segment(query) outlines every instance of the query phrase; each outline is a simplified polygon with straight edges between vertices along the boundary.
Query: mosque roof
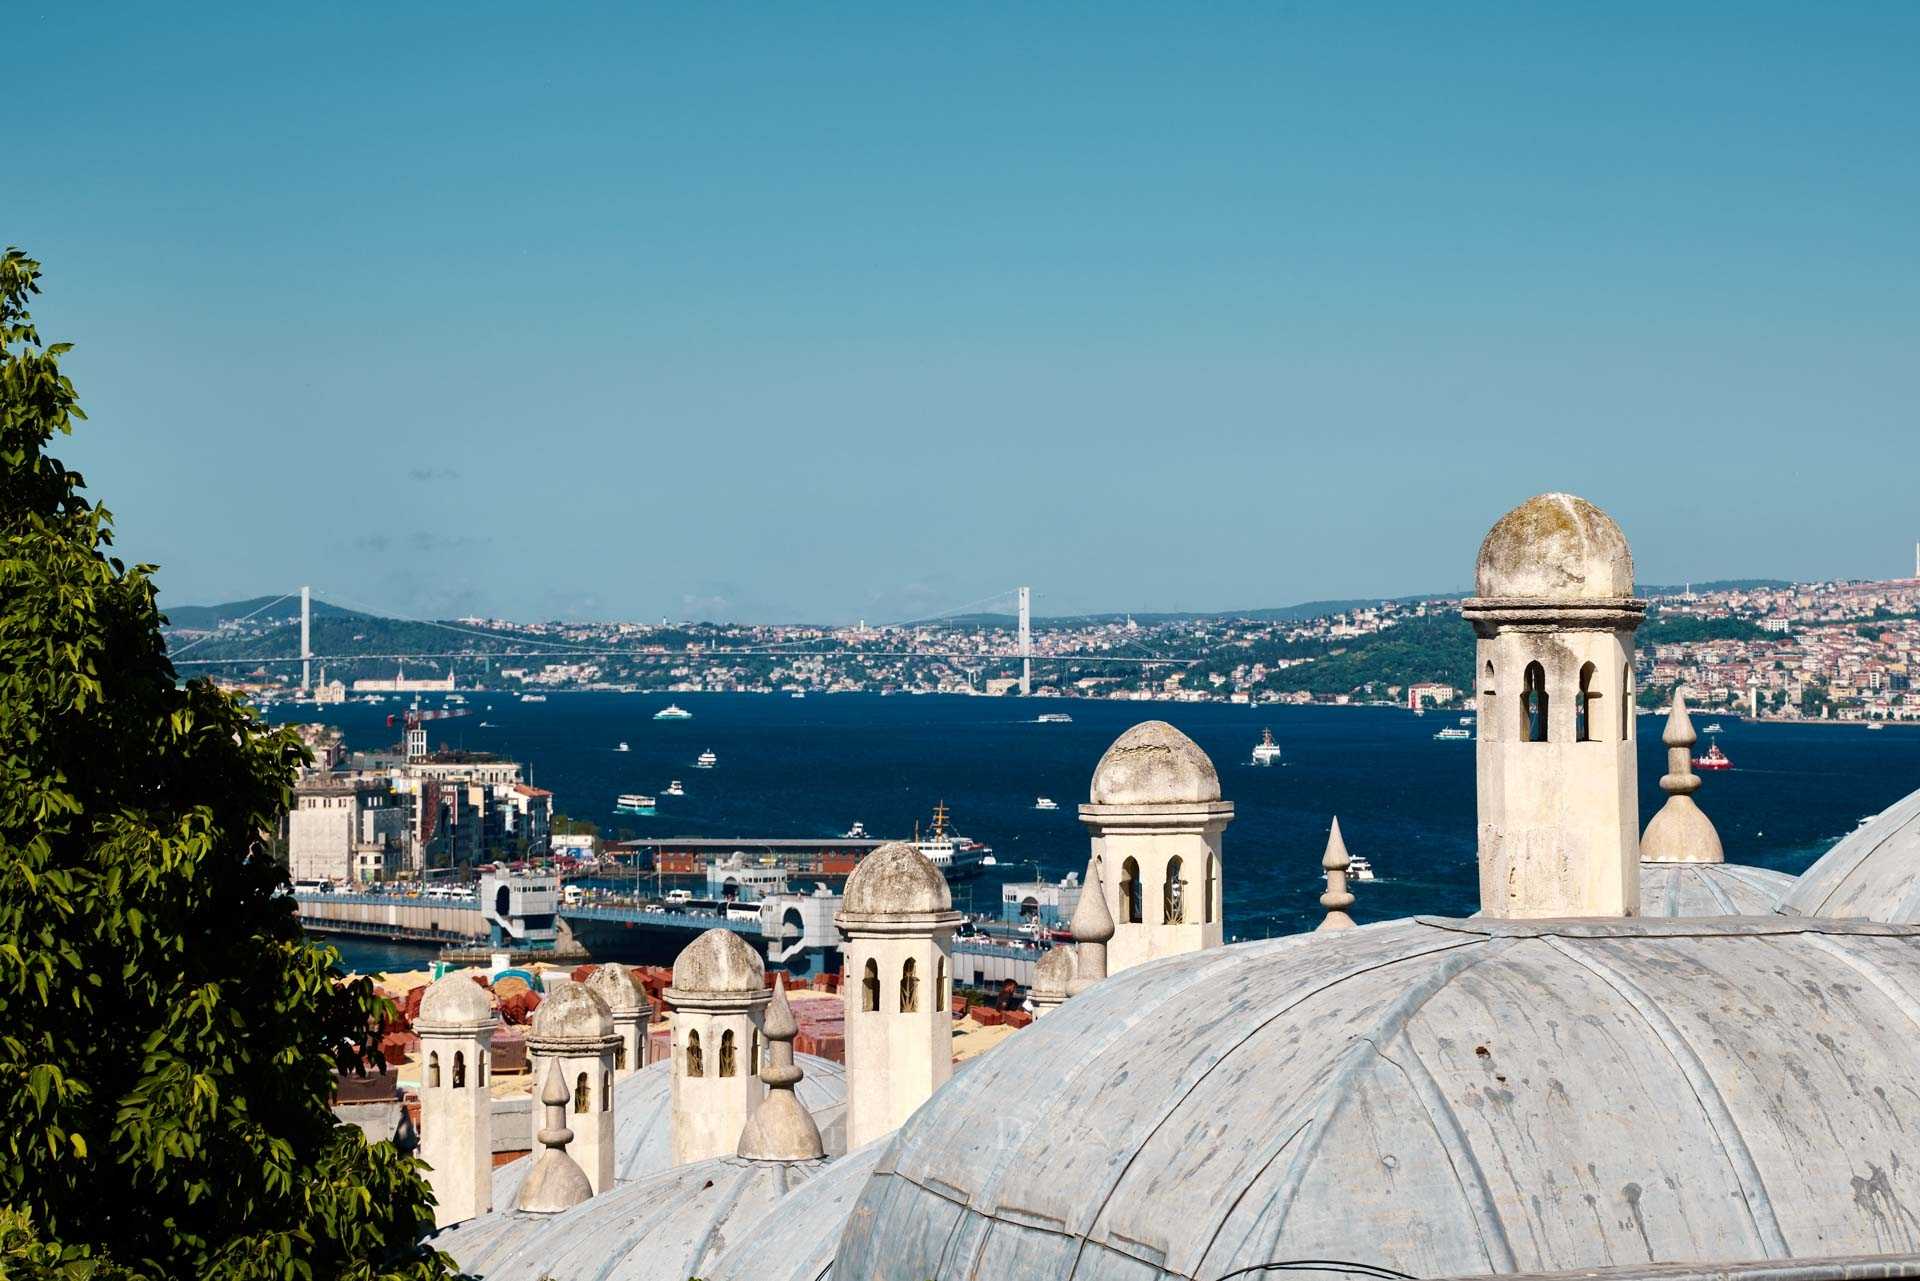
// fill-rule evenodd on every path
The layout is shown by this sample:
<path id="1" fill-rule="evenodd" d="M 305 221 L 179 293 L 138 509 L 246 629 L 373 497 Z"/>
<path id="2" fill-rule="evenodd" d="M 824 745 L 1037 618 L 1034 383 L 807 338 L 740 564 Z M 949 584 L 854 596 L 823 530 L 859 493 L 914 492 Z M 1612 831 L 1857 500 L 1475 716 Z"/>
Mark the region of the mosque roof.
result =
<path id="1" fill-rule="evenodd" d="M 1920 923 L 1920 791 L 1915 791 L 1844 837 L 1808 869 L 1781 902 L 1780 911 L 1805 916 L 1831 918 L 1861 918 L 1885 922 Z"/>
<path id="2" fill-rule="evenodd" d="M 663 1060 L 616 1079 L 613 1093 L 615 1114 L 614 1169 L 617 1183 L 638 1180 L 671 1168 L 671 1061 Z M 808 1054 L 795 1055 L 805 1074 L 795 1088 L 798 1099 L 814 1117 L 830 1157 L 846 1150 L 846 1078 L 844 1065 Z M 493 1204 L 498 1210 L 511 1207 L 534 1161 L 528 1157 L 498 1167 L 493 1174 Z"/>
<path id="3" fill-rule="evenodd" d="M 709 1265 L 701 1281 L 830 1281 L 834 1256 L 849 1212 L 893 1137 L 887 1134 L 846 1155 L 797 1189 L 747 1237 L 737 1241 Z"/>
<path id="4" fill-rule="evenodd" d="M 430 1242 L 453 1256 L 463 1272 L 493 1281 L 541 1281 L 545 1278 L 595 1277 L 603 1281 L 671 1281 L 703 1275 L 708 1264 L 731 1242 L 745 1237 L 775 1203 L 827 1167 L 828 1161 L 759 1162 L 728 1156 L 687 1164 L 621 1184 L 556 1215 L 509 1210 L 474 1218 L 438 1233 Z"/>
<path id="5" fill-rule="evenodd" d="M 1481 545 L 1476 566 L 1476 595 L 1481 598 L 1605 600 L 1633 597 L 1634 567 L 1630 548 L 1622 531 L 1609 515 L 1585 499 L 1564 492 L 1539 494 L 1503 516 L 1492 528 Z"/>
<path id="6" fill-rule="evenodd" d="M 1640 914 L 1644 917 L 1756 916 L 1774 912 L 1782 896 L 1794 886 L 1796 878 L 1784 872 L 1736 864 L 1687 862 L 1683 863 L 1641 861 L 1640 866 Z"/>
<path id="7" fill-rule="evenodd" d="M 1920 1164 L 1898 1158 L 1920 1083 L 1920 1059 L 1911 1050 L 1920 1004 L 1920 928 L 1764 916 L 1682 920 L 1466 921 L 1424 918 L 1191 952 L 1134 967 L 1073 999 L 955 1078 L 903 1126 L 858 1199 L 835 1259 L 836 1276 L 909 1276 L 923 1281 L 1216 1278 L 1276 1260 L 1352 1260 L 1425 1277 L 1573 1270 L 1644 1261 L 1739 1261 L 1912 1251 L 1920 1246 Z"/>
<path id="8" fill-rule="evenodd" d="M 921 915 L 951 912 L 951 896 L 945 878 L 931 860 L 911 843 L 890 841 L 863 857 L 846 880 L 841 911 L 846 916 L 869 916 L 899 914 Z"/>
<path id="9" fill-rule="evenodd" d="M 1203 803 L 1221 800 L 1220 780 L 1211 760 L 1201 748 L 1177 728 L 1163 721 L 1151 720 L 1133 726 L 1113 741 L 1096 766 L 1090 788 L 1090 802 L 1096 805 Z"/>

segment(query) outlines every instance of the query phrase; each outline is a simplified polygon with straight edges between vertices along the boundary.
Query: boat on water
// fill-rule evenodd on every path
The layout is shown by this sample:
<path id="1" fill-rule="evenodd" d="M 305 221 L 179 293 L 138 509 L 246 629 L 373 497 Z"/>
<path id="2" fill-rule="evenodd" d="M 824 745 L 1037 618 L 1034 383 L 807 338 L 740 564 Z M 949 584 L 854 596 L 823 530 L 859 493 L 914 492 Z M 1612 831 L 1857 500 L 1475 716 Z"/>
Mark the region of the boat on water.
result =
<path id="1" fill-rule="evenodd" d="M 494 722 L 486 721 L 478 722 L 478 728 L 493 728 L 497 727 Z"/>
<path id="2" fill-rule="evenodd" d="M 1369 860 L 1361 856 L 1351 856 L 1348 871 L 1350 879 L 1369 882 L 1374 881 L 1376 877 Z"/>
<path id="3" fill-rule="evenodd" d="M 669 785 L 665 790 L 663 794 L 667 796 L 676 797 L 681 797 L 685 795 L 685 791 L 681 781 L 676 779 L 671 781 Z"/>
<path id="4" fill-rule="evenodd" d="M 547 701 L 547 695 L 540 693 L 524 693 L 520 695 L 520 701 L 524 703 L 543 703 Z"/>
<path id="5" fill-rule="evenodd" d="M 1253 763 L 1265 765 L 1270 764 L 1280 759 L 1282 752 L 1280 746 L 1275 742 L 1270 728 L 1263 730 L 1261 739 L 1252 750 Z"/>
<path id="6" fill-rule="evenodd" d="M 456 705 L 464 705 L 468 702 L 464 696 L 458 693 L 446 693 L 443 698 L 443 704 Z"/>
<path id="7" fill-rule="evenodd" d="M 1866 727 L 1870 731 L 1877 731 L 1885 729 L 1884 723 L 1875 721 L 1877 722 L 1869 722 Z"/>
<path id="8" fill-rule="evenodd" d="M 617 799 L 614 813 L 644 816 L 655 815 L 657 802 L 655 797 L 642 794 L 621 794 Z"/>
<path id="9" fill-rule="evenodd" d="M 949 813 L 942 800 L 935 807 L 930 831 L 923 837 L 917 829 L 914 843 L 917 849 L 945 874 L 948 880 L 964 879 L 978 874 L 980 868 L 997 865 L 990 848 L 983 844 L 955 834 L 949 826 Z"/>
<path id="10" fill-rule="evenodd" d="M 1468 727 L 1474 727 L 1476 717 L 1470 716 L 1463 716 L 1459 718 L 1459 724 Z"/>
<path id="11" fill-rule="evenodd" d="M 1071 723 L 1073 719 L 1069 713 L 1049 712 L 1038 715 L 1035 719 L 1035 723 L 1046 724 Z"/>
<path id="12" fill-rule="evenodd" d="M 844 835 L 843 839 L 870 839 L 863 822 L 855 821 Z"/>
<path id="13" fill-rule="evenodd" d="M 1724 732 L 1723 726 L 1718 721 L 1705 726 L 1701 732 L 1708 734 L 1715 734 Z"/>
<path id="14" fill-rule="evenodd" d="M 796 690 L 790 693 L 790 697 L 793 699 L 804 699 L 806 695 L 805 691 Z"/>
<path id="15" fill-rule="evenodd" d="M 1471 740 L 1473 736 L 1469 729 L 1458 726 L 1444 727 L 1433 735 L 1433 739 L 1441 741 L 1458 741 Z"/>
<path id="16" fill-rule="evenodd" d="M 694 766 L 700 769 L 713 769 L 717 763 L 717 757 L 713 751 L 709 749 L 703 751 L 696 759 Z"/>
<path id="17" fill-rule="evenodd" d="M 1035 801 L 1033 807 L 1037 811 L 1053 811 L 1058 809 L 1058 804 L 1051 798 L 1044 796 L 1038 796 Z"/>
<path id="18" fill-rule="evenodd" d="M 622 753 L 629 752 L 630 748 L 629 743 L 623 740 L 619 742 L 613 751 Z"/>
<path id="19" fill-rule="evenodd" d="M 668 706 L 656 712 L 653 717 L 654 720 L 683 720 L 692 719 L 692 714 L 684 709 L 674 704 L 669 704 Z"/>
<path id="20" fill-rule="evenodd" d="M 1730 759 L 1721 750 L 1716 742 L 1711 744 L 1705 755 L 1694 757 L 1691 763 L 1694 769 L 1704 771 L 1724 771 L 1733 768 Z"/>

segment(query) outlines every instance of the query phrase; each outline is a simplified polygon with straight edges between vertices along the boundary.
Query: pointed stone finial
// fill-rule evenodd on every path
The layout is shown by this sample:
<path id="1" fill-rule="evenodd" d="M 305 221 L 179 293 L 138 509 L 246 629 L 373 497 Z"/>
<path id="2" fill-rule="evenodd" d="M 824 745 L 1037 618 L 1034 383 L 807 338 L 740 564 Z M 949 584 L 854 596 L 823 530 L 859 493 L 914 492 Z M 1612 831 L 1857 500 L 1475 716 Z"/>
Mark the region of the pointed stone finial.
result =
<path id="1" fill-rule="evenodd" d="M 552 1061 L 539 1099 L 544 1109 L 544 1125 L 536 1137 L 548 1150 L 541 1154 L 522 1186 L 516 1204 L 516 1209 L 534 1213 L 559 1213 L 592 1198 L 592 1188 L 586 1174 L 565 1150 L 574 1137 L 566 1122 L 566 1109 L 571 1097 L 558 1061 Z"/>
<path id="2" fill-rule="evenodd" d="M 1692 749 L 1698 738 L 1689 716 L 1683 690 L 1675 687 L 1671 713 L 1661 739 L 1668 749 L 1668 769 L 1659 782 L 1669 799 L 1648 824 L 1641 841 L 1641 860 L 1654 862 L 1724 863 L 1724 851 L 1716 828 L 1692 798 L 1703 782 L 1692 769 Z"/>
<path id="3" fill-rule="evenodd" d="M 1320 897 L 1320 904 L 1328 910 L 1326 917 L 1318 927 L 1317 931 L 1353 928 L 1355 923 L 1346 911 L 1356 900 L 1348 888 L 1347 873 L 1352 861 L 1344 844 L 1337 817 L 1333 819 L 1322 863 L 1326 875 L 1327 889 Z"/>
<path id="4" fill-rule="evenodd" d="M 797 1098 L 794 1088 L 804 1075 L 794 1056 L 793 1043 L 799 1029 L 786 991 L 784 973 L 779 973 L 762 1028 L 767 1039 L 767 1061 L 758 1074 L 769 1089 L 742 1131 L 737 1151 L 741 1158 L 768 1161 L 805 1161 L 824 1157 L 824 1145 L 814 1119 Z"/>
<path id="5" fill-rule="evenodd" d="M 1103 874 L 1098 855 L 1091 855 L 1080 896 L 1070 923 L 1071 933 L 1076 945 L 1075 975 L 1068 983 L 1067 992 L 1070 997 L 1079 995 L 1107 976 L 1107 944 L 1115 934 L 1115 924 L 1105 900 Z"/>

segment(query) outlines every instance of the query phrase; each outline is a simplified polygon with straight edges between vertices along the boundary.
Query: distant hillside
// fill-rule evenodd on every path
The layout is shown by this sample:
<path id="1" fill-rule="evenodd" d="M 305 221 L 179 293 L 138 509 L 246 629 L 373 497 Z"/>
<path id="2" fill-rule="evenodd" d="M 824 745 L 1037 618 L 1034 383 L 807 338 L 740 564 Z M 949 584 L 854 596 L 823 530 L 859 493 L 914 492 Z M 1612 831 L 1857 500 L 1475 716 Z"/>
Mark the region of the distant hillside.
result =
<path id="1" fill-rule="evenodd" d="M 263 611 L 249 621 L 254 625 L 264 625 L 291 620 L 297 622 L 300 612 L 299 597 L 295 595 L 266 608 L 274 597 L 262 596 L 245 600 L 214 605 L 161 606 L 170 626 L 182 630 L 205 631 L 253 615 L 256 610 Z M 311 604 L 311 616 L 370 617 L 314 598 Z"/>
<path id="2" fill-rule="evenodd" d="M 1640 596 L 1678 595 L 1690 590 L 1696 594 L 1723 591 L 1777 590 L 1793 586 L 1790 581 L 1773 579 L 1746 579 L 1717 580 L 1677 586 L 1669 585 L 1636 585 L 1636 591 Z"/>

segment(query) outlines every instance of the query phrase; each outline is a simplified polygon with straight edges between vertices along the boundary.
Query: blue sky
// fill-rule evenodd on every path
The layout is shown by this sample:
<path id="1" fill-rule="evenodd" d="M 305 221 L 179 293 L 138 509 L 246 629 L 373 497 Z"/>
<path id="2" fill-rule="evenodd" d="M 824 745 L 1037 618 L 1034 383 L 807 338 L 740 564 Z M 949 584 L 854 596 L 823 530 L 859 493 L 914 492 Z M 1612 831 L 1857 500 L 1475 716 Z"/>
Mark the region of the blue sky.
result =
<path id="1" fill-rule="evenodd" d="M 10 17 L 9 140 L 0 234 L 47 263 L 42 332 L 79 344 L 69 363 L 92 419 L 64 450 L 118 516 L 122 554 L 162 564 L 163 599 L 182 604 L 277 592 L 306 581 L 327 597 L 417 615 L 905 619 L 1032 583 L 1038 612 L 1226 608 L 1465 587 L 1484 528 L 1533 491 L 1572 488 L 1613 511 L 1634 541 L 1642 579 L 1904 574 L 1920 524 L 1916 383 L 1920 5 L 1336 3 L 1206 5 L 634 5 L 46 6 Z"/>

